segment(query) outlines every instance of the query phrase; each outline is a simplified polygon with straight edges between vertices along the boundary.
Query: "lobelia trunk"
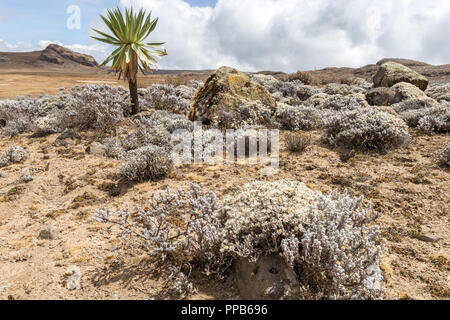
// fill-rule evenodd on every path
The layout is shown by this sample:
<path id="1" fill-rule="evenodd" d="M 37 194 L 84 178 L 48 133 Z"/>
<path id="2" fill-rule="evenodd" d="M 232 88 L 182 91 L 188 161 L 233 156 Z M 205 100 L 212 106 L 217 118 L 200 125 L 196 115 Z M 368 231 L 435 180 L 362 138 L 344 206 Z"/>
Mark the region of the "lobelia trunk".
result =
<path id="1" fill-rule="evenodd" d="M 132 108 L 132 115 L 138 114 L 140 111 L 138 96 L 138 93 L 137 80 L 133 82 L 133 81 L 130 80 L 129 83 L 129 87 L 131 100 Z"/>

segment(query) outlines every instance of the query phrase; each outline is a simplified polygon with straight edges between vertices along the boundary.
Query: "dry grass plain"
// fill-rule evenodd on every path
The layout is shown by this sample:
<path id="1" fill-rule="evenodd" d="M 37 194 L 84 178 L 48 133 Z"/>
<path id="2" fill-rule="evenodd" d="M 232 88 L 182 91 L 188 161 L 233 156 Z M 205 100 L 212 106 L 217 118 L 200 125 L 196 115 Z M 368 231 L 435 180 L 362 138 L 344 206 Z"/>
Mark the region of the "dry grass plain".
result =
<path id="1" fill-rule="evenodd" d="M 114 73 L 100 72 L 83 72 L 58 70 L 50 71 L 40 71 L 35 69 L 23 70 L 8 69 L 6 70 L 0 70 L 0 98 L 7 99 L 12 99 L 21 96 L 30 95 L 35 96 L 41 93 L 48 94 L 57 94 L 60 87 L 70 88 L 76 85 L 91 84 L 98 84 L 103 83 L 118 86 L 128 87 L 128 83 L 118 79 Z M 174 75 L 166 74 L 155 74 L 145 75 L 139 74 L 138 81 L 140 87 L 146 87 L 156 83 L 161 83 L 184 84 L 193 79 L 205 80 L 207 77 L 207 73 L 202 73 L 183 72 L 183 73 Z"/>

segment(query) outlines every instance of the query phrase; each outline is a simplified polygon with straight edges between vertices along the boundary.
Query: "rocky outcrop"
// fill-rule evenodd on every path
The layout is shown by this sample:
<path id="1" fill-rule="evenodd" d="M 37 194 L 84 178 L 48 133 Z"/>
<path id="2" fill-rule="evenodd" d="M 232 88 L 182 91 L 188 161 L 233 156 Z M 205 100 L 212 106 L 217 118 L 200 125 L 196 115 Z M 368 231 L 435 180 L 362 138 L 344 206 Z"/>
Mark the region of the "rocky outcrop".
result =
<path id="1" fill-rule="evenodd" d="M 203 87 L 199 89 L 197 93 L 189 114 L 190 121 L 201 121 L 206 124 L 210 124 L 217 116 L 221 112 L 229 112 L 233 111 L 244 103 L 250 101 L 259 101 L 264 105 L 276 110 L 276 102 L 265 87 L 251 79 L 248 75 L 230 67 L 221 67 L 210 76 Z"/>
<path id="2" fill-rule="evenodd" d="M 387 62 L 382 64 L 373 79 L 374 87 L 391 87 L 396 84 L 401 82 L 405 82 L 410 83 L 416 86 L 422 90 L 422 92 L 426 90 L 429 82 L 428 79 L 415 71 L 401 64 L 394 62 Z"/>
<path id="3" fill-rule="evenodd" d="M 53 64 L 62 65 L 69 61 L 82 65 L 89 67 L 96 67 L 99 65 L 96 61 L 92 56 L 79 53 L 75 52 L 71 50 L 55 44 L 51 44 L 44 50 L 43 50 L 39 58 L 40 60 L 48 62 Z"/>

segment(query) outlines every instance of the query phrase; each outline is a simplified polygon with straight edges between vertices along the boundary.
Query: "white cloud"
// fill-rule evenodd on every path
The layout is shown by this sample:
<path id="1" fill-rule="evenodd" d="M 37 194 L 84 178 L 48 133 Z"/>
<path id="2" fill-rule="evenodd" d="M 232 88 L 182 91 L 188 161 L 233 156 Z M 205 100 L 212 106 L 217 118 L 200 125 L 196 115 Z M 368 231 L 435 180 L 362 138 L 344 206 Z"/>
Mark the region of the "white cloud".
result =
<path id="1" fill-rule="evenodd" d="M 0 52 L 11 52 L 9 51 L 24 52 L 29 51 L 35 49 L 35 45 L 34 45 L 30 43 L 20 41 L 16 43 L 9 43 L 6 41 L 2 39 L 0 39 Z"/>
<path id="2" fill-rule="evenodd" d="M 153 11 L 154 15 L 159 17 L 160 21 L 150 40 L 159 41 L 166 41 L 169 54 L 161 63 L 161 68 L 198 69 L 209 69 L 224 65 L 230 65 L 249 71 L 268 69 L 290 71 L 336 66 L 344 66 L 355 67 L 375 62 L 384 57 L 397 57 L 417 59 L 433 63 L 447 63 L 450 55 L 450 31 L 447 26 L 450 16 L 450 2 L 446 0 L 423 1 L 419 0 L 315 0 L 219 0 L 215 8 L 192 7 L 183 0 L 120 0 L 122 6 L 144 7 Z"/>

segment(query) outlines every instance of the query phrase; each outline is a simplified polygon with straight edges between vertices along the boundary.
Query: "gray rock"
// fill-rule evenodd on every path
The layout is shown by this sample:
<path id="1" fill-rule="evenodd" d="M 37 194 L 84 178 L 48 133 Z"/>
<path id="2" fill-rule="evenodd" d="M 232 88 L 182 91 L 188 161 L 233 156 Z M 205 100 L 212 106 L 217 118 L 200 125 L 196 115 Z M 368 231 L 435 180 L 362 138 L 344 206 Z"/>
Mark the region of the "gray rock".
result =
<path id="1" fill-rule="evenodd" d="M 435 235 L 431 234 L 424 234 L 417 236 L 417 239 L 422 241 L 427 242 L 434 243 L 438 241 L 439 239 L 440 238 Z"/>
<path id="2" fill-rule="evenodd" d="M 79 267 L 75 265 L 71 265 L 73 266 L 69 266 L 66 272 L 66 288 L 69 290 L 77 290 L 81 289 L 81 271 Z"/>
<path id="3" fill-rule="evenodd" d="M 389 106 L 394 103 L 395 93 L 394 91 L 389 88 L 381 87 L 377 88 L 374 88 L 370 89 L 366 95 L 366 98 L 370 106 Z"/>
<path id="4" fill-rule="evenodd" d="M 246 300 L 292 300 L 299 299 L 299 283 L 296 275 L 293 269 L 288 266 L 280 256 L 273 255 L 260 257 L 256 263 L 252 263 L 245 259 L 241 259 L 234 262 L 233 266 L 233 270 L 235 281 L 240 293 L 241 297 Z"/>
<path id="5" fill-rule="evenodd" d="M 106 153 L 106 147 L 102 144 L 98 142 L 93 142 L 87 147 L 86 152 L 86 153 L 99 156 L 104 156 Z"/>
<path id="6" fill-rule="evenodd" d="M 57 238 L 58 232 L 57 228 L 53 226 L 49 226 L 42 230 L 41 230 L 38 236 L 38 239 L 47 240 L 53 240 Z"/>
<path id="7" fill-rule="evenodd" d="M 67 130 L 58 136 L 56 140 L 60 140 L 71 139 L 76 140 L 74 139 L 81 140 L 82 138 L 82 137 L 79 133 L 69 130 Z"/>

